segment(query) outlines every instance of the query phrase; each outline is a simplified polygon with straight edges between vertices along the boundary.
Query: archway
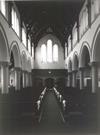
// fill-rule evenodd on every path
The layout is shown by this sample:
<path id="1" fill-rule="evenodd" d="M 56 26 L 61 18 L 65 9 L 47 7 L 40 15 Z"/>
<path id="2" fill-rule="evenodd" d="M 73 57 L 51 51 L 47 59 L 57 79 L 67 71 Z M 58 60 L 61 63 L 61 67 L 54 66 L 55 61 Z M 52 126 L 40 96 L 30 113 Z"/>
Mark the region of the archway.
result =
<path id="1" fill-rule="evenodd" d="M 9 83 L 9 92 L 13 92 L 15 89 L 15 83 L 14 85 L 15 79 L 15 74 L 14 69 L 15 65 L 13 52 L 11 51 L 10 61 L 9 70 L 9 80 L 10 78 Z"/>
<path id="2" fill-rule="evenodd" d="M 91 73 L 91 68 L 90 63 L 91 59 L 90 52 L 89 48 L 85 45 L 82 47 L 80 59 L 80 87 L 81 89 L 85 88 L 89 91 L 91 91 L 92 86 Z"/>
<path id="3" fill-rule="evenodd" d="M 9 60 L 10 62 L 9 51 L 8 42 L 4 31 L 2 27 L 1 26 L 0 24 L 0 89 L 1 93 L 8 93 L 8 79 L 9 75 L 8 72 Z"/>
<path id="4" fill-rule="evenodd" d="M 100 88 L 100 30 L 99 31 L 100 28 L 98 30 L 99 32 L 97 32 L 95 37 L 94 38 L 93 46 L 92 53 L 92 92 L 96 92 L 98 88 L 99 90 Z"/>
<path id="5" fill-rule="evenodd" d="M 9 82 L 10 88 L 11 91 L 14 90 L 15 87 L 15 90 L 20 90 L 20 86 L 21 82 L 20 83 L 21 79 L 21 67 L 20 52 L 18 46 L 19 45 L 15 42 L 13 42 L 11 47 L 10 54 L 10 63 L 9 68 L 10 78 Z"/>

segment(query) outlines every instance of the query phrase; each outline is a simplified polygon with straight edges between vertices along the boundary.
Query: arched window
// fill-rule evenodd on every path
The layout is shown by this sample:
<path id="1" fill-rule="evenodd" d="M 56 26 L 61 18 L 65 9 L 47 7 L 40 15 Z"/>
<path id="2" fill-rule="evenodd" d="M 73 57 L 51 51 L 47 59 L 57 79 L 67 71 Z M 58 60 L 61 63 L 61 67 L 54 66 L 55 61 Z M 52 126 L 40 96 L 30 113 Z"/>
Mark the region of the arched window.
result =
<path id="1" fill-rule="evenodd" d="M 32 57 L 34 57 L 34 47 L 32 46 L 31 50 L 32 48 Z"/>
<path id="2" fill-rule="evenodd" d="M 18 36 L 20 35 L 20 28 L 19 23 L 19 19 L 16 12 L 14 8 L 12 7 L 11 17 L 12 25 L 13 30 L 14 29 Z"/>
<path id="3" fill-rule="evenodd" d="M 56 43 L 53 47 L 53 60 L 54 62 L 58 62 L 58 45 Z"/>
<path id="4" fill-rule="evenodd" d="M 29 35 L 28 44 L 28 50 L 31 55 L 31 39 Z"/>
<path id="5" fill-rule="evenodd" d="M 58 62 L 58 49 L 59 49 L 57 44 L 52 45 L 54 44 L 53 43 L 51 39 L 48 39 L 47 42 L 47 44 L 42 44 L 41 47 L 41 62 L 48 62 L 46 63 Z"/>
<path id="6" fill-rule="evenodd" d="M 6 5 L 5 0 L 1 0 L 0 3 L 0 8 L 3 15 L 6 16 Z"/>
<path id="7" fill-rule="evenodd" d="M 24 28 L 22 28 L 22 41 L 24 44 L 26 48 L 26 32 Z"/>
<path id="8" fill-rule="evenodd" d="M 41 47 L 41 60 L 42 62 L 46 62 L 46 45 L 44 43 Z"/>
<path id="9" fill-rule="evenodd" d="M 47 62 L 52 62 L 52 40 L 49 39 L 47 42 Z"/>

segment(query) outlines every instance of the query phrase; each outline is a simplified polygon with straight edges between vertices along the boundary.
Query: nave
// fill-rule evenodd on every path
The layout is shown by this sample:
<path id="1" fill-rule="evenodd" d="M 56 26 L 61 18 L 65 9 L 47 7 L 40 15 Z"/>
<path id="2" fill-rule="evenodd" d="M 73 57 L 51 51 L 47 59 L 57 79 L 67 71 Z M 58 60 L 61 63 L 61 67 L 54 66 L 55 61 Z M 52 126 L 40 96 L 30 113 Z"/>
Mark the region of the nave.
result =
<path id="1" fill-rule="evenodd" d="M 18 1 L 0 0 L 0 135 L 13 134 L 19 135 L 22 134 L 31 134 L 52 133 L 77 134 L 85 134 L 85 135 L 94 133 L 96 135 L 100 130 L 100 0 L 58 0 Z"/>
<path id="2" fill-rule="evenodd" d="M 87 109 L 87 104 L 84 103 L 83 110 L 82 108 L 82 104 L 80 108 L 79 105 L 79 98 L 75 103 L 75 99 L 71 96 L 76 93 L 73 92 L 75 91 L 71 92 L 71 88 L 66 88 L 66 91 L 67 95 L 63 97 L 63 92 L 62 94 L 58 88 L 58 90 L 54 87 L 52 88 L 48 88 L 44 87 L 46 88 L 42 88 L 42 92 L 40 89 L 40 96 L 35 99 L 33 99 L 33 89 L 27 89 L 23 91 L 23 90 L 19 93 L 12 93 L 8 98 L 6 94 L 5 100 L 3 98 L 2 96 L 3 108 L 2 107 L 3 112 L 2 117 L 0 125 L 0 134 L 5 135 L 13 134 L 18 135 L 22 134 L 21 135 L 25 134 L 29 135 L 30 134 L 65 134 L 78 134 L 83 133 L 84 135 L 89 134 L 97 134 L 98 132 L 98 128 L 96 122 L 96 118 L 93 120 L 88 117 L 89 113 Z M 97 108 L 92 106 L 91 110 L 92 108 L 96 110 L 92 110 L 95 114 Z M 66 106 L 64 106 L 64 99 L 66 102 Z M 92 114 L 92 111 L 91 114 L 92 116 L 97 116 L 97 114 L 93 115 Z M 35 87 L 36 88 L 39 92 L 39 87 Z M 21 95 L 23 95 L 23 100 Z M 80 94 L 81 98 L 83 97 Z M 13 99 L 10 98 L 13 96 Z M 30 90 L 31 92 L 28 91 Z M 12 100 L 13 102 L 10 101 Z"/>

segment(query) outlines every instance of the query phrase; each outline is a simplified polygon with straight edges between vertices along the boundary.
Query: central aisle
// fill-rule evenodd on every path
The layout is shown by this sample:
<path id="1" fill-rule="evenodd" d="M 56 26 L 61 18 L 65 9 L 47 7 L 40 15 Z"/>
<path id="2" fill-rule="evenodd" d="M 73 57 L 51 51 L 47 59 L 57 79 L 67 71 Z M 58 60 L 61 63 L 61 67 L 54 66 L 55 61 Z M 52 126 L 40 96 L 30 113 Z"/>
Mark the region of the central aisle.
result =
<path id="1" fill-rule="evenodd" d="M 48 90 L 45 97 L 42 107 L 42 109 L 40 119 L 40 127 L 44 132 L 44 130 L 49 132 L 49 131 L 51 132 L 54 131 L 52 132 L 57 131 L 61 131 L 61 128 L 62 130 L 64 126 L 64 122 L 62 113 L 59 106 L 56 98 L 54 94 L 54 91 L 52 90 Z"/>

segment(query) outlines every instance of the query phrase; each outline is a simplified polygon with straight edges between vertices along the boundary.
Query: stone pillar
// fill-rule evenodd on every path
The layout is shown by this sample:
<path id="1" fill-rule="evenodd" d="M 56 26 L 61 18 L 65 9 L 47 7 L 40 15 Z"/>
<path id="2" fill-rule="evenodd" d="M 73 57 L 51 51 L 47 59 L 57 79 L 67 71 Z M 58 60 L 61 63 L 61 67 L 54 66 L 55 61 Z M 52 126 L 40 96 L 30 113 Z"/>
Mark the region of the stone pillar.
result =
<path id="1" fill-rule="evenodd" d="M 98 88 L 98 67 L 97 63 L 95 63 L 93 62 L 91 66 L 92 66 L 92 93 L 95 93 Z"/>
<path id="2" fill-rule="evenodd" d="M 17 67 L 15 69 L 15 90 L 20 90 L 20 86 L 21 76 L 21 69 Z"/>
<path id="3" fill-rule="evenodd" d="M 25 71 L 22 71 L 22 76 L 23 80 L 22 78 L 23 82 L 23 88 L 27 87 L 26 86 L 26 78 Z"/>
<path id="4" fill-rule="evenodd" d="M 8 62 L 2 62 L 1 64 L 0 62 L 1 68 L 1 93 L 3 93 L 4 94 L 10 92 L 8 91 L 9 79 L 9 69 L 8 71 L 9 67 L 8 69 L 9 65 Z"/>
<path id="5" fill-rule="evenodd" d="M 72 87 L 76 87 L 76 72 L 78 71 L 73 71 L 72 76 Z"/>
<path id="6" fill-rule="evenodd" d="M 84 68 L 80 68 L 80 89 L 83 89 L 84 87 Z"/>
<path id="7" fill-rule="evenodd" d="M 25 74 L 26 83 L 26 87 L 28 87 L 29 84 L 28 83 L 29 80 L 28 75 L 28 71 L 26 71 Z"/>

